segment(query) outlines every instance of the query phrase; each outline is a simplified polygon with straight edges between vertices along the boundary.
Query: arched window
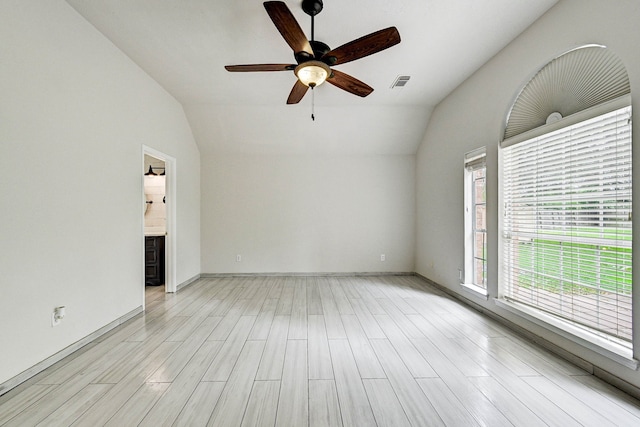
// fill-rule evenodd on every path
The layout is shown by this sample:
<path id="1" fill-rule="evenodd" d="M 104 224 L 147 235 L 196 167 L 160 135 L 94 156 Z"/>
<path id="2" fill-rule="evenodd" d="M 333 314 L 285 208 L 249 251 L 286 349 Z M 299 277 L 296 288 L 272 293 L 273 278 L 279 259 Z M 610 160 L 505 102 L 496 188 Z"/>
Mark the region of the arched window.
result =
<path id="1" fill-rule="evenodd" d="M 500 293 L 503 300 L 537 317 L 594 342 L 605 342 L 617 348 L 631 348 L 632 243 L 631 198 L 632 165 L 630 85 L 624 65 L 616 56 L 603 46 L 589 45 L 566 53 L 549 62 L 524 87 L 514 103 L 508 117 L 500 150 L 501 226 L 501 254 Z"/>

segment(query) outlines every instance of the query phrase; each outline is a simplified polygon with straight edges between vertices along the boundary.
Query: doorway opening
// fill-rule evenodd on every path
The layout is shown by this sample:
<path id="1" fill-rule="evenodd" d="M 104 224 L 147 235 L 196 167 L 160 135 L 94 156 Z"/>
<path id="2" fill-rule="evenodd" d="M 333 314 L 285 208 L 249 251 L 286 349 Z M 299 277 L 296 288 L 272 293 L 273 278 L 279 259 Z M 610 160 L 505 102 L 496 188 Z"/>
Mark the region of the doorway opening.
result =
<path id="1" fill-rule="evenodd" d="M 176 291 L 175 269 L 175 159 L 149 147 L 143 146 L 143 265 L 143 309 L 147 294 L 171 293 Z"/>

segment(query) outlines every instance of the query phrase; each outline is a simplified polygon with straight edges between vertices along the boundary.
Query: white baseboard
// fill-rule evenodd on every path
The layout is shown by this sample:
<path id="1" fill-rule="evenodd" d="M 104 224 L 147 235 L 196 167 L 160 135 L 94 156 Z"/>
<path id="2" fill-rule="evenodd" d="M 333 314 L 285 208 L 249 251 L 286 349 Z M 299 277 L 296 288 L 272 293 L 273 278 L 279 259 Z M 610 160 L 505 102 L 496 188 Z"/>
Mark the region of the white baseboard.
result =
<path id="1" fill-rule="evenodd" d="M 416 274 L 412 272 L 276 272 L 274 273 L 203 273 L 199 276 L 202 278 L 238 277 L 250 277 L 254 276 L 258 277 L 263 276 L 292 277 L 360 277 L 383 276 L 413 276 Z"/>
<path id="2" fill-rule="evenodd" d="M 191 278 L 177 285 L 176 290 L 176 292 L 192 284 L 198 280 L 202 277 L 199 273 Z"/>

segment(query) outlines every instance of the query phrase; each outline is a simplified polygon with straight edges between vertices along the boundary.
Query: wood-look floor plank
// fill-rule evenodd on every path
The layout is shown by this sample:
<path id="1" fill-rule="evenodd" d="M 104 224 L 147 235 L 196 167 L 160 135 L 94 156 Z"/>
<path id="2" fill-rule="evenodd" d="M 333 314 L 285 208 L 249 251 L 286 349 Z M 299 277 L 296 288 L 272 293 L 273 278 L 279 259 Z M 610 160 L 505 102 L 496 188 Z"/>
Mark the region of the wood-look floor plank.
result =
<path id="1" fill-rule="evenodd" d="M 290 315 L 292 310 L 294 291 L 294 280 L 291 278 L 283 278 L 282 291 L 279 300 L 278 306 L 276 311 L 276 315 Z"/>
<path id="2" fill-rule="evenodd" d="M 576 420 L 531 386 L 501 363 L 471 341 L 467 339 L 456 340 L 462 351 L 465 351 L 475 355 L 476 360 L 483 368 L 506 389 L 510 391 L 525 403 L 530 410 L 537 414 L 539 418 L 549 426 L 567 427 L 572 426 L 581 426 Z"/>
<path id="3" fill-rule="evenodd" d="M 327 335 L 329 339 L 342 339 L 346 338 L 346 333 L 342 324 L 339 311 L 336 304 L 327 279 L 323 278 L 318 280 L 318 286 L 321 298 L 323 309 L 323 314 L 325 319 L 325 323 L 327 331 Z"/>
<path id="4" fill-rule="evenodd" d="M 254 276 L 244 278 L 244 279 L 241 285 L 241 291 L 237 298 L 241 299 L 252 300 L 257 296 L 260 297 L 260 293 L 264 290 L 261 285 L 264 280 L 264 277 Z M 266 293 L 264 293 L 264 297 L 266 297 Z M 246 315 L 248 313 L 242 313 Z M 248 315 L 254 315 L 253 313 Z M 246 306 L 249 307 L 250 305 Z M 256 308 L 259 309 L 259 307 Z"/>
<path id="5" fill-rule="evenodd" d="M 592 408 L 586 403 L 575 397 L 555 384 L 547 378 L 543 377 L 525 377 L 523 380 L 538 391 L 548 399 L 554 402 L 562 408 L 565 412 L 584 426 L 594 426 L 611 427 L 617 425 Z"/>
<path id="6" fill-rule="evenodd" d="M 215 288 L 208 288 L 201 287 L 197 288 L 194 288 L 196 291 L 192 300 L 192 302 L 183 309 L 175 312 L 175 316 L 185 316 L 190 317 L 203 312 L 203 307 L 208 304 L 210 300 L 212 300 L 219 289 Z"/>
<path id="7" fill-rule="evenodd" d="M 425 358 L 420 353 L 414 346 L 410 340 L 405 336 L 403 332 L 393 321 L 388 315 L 375 315 L 376 320 L 408 369 L 415 378 L 426 377 L 437 377 L 437 375 Z"/>
<path id="8" fill-rule="evenodd" d="M 424 338 L 424 334 L 411 322 L 405 314 L 400 311 L 396 305 L 389 299 L 379 299 L 378 301 L 387 313 L 390 318 L 395 322 L 405 335 L 409 338 Z"/>
<path id="9" fill-rule="evenodd" d="M 224 382 L 200 382 L 187 402 L 172 427 L 202 427 L 206 426 L 222 392 L 226 383 Z"/>
<path id="10" fill-rule="evenodd" d="M 377 277 L 373 277 L 363 278 L 356 278 L 362 285 L 359 290 L 363 295 L 364 299 L 366 295 L 375 299 L 380 298 L 387 298 L 386 294 L 380 289 Z"/>
<path id="11" fill-rule="evenodd" d="M 38 400 L 45 396 L 53 389 L 60 386 L 56 385 L 34 384 L 29 387 L 1 406 L 0 417 L 0 425 L 2 425 L 21 412 L 30 406 L 38 402 Z"/>
<path id="12" fill-rule="evenodd" d="M 164 342 L 159 344 L 155 351 L 151 353 L 134 368 L 128 371 L 127 376 L 117 383 L 113 385 L 101 399 L 87 411 L 74 423 L 74 427 L 94 427 L 98 425 L 104 425 L 139 389 L 150 375 L 157 370 L 178 347 L 180 342 Z"/>
<path id="13" fill-rule="evenodd" d="M 193 356 L 198 350 L 221 320 L 221 317 L 206 317 L 192 333 L 179 347 L 163 365 L 159 367 L 153 375 L 146 380 L 149 382 L 172 382 L 183 369 L 190 361 Z"/>
<path id="14" fill-rule="evenodd" d="M 275 299 L 279 300 L 282 294 L 282 291 L 284 282 L 282 277 L 271 277 L 270 280 L 271 283 L 269 292 L 267 298 L 270 299 Z"/>
<path id="15" fill-rule="evenodd" d="M 288 340 L 285 357 L 279 397 L 276 422 L 276 426 L 283 427 L 296 426 L 303 427 L 308 425 L 308 381 L 307 344 L 306 340 Z"/>
<path id="16" fill-rule="evenodd" d="M 364 379 L 363 381 L 378 427 L 399 427 L 411 425 L 388 379 Z"/>
<path id="17" fill-rule="evenodd" d="M 477 387 L 491 402 L 514 426 L 541 427 L 547 426 L 528 406 L 511 392 L 505 388 L 493 377 L 475 377 L 468 380 Z"/>
<path id="18" fill-rule="evenodd" d="M 174 322 L 169 326 L 165 332 L 159 332 L 152 335 L 146 340 L 142 342 L 135 352 L 120 363 L 113 365 L 94 381 L 98 383 L 112 383 L 114 384 L 119 382 L 133 371 L 139 366 L 151 358 L 161 346 L 166 347 L 162 344 L 166 342 L 166 338 L 172 334 L 176 327 L 181 327 L 184 323 L 183 318 L 175 318 Z M 178 346 L 172 346 L 173 350 Z"/>
<path id="19" fill-rule="evenodd" d="M 39 427 L 64 426 L 69 426 L 98 400 L 113 385 L 107 384 L 89 384 L 76 395 L 62 405 L 55 411 L 48 416 L 37 425 Z"/>
<path id="20" fill-rule="evenodd" d="M 308 315 L 323 315 L 323 310 L 318 285 L 316 278 L 307 278 L 307 311 Z"/>
<path id="21" fill-rule="evenodd" d="M 334 380 L 309 380 L 309 427 L 339 427 L 343 426 L 339 405 L 336 387 Z"/>
<path id="22" fill-rule="evenodd" d="M 140 388 L 115 414 L 105 425 L 105 427 L 119 427 L 127 425 L 136 425 L 145 417 L 147 413 L 155 404 L 166 391 L 170 383 L 145 383 Z"/>
<path id="23" fill-rule="evenodd" d="M 465 376 L 488 376 L 489 374 L 476 363 L 472 356 L 465 352 L 460 351 L 460 349 L 456 344 L 435 328 L 421 315 L 408 315 L 407 317 L 421 330 L 446 358 L 449 361 Z"/>
<path id="24" fill-rule="evenodd" d="M 55 393 L 50 393 L 44 396 L 39 400 L 37 405 L 32 405 L 17 415 L 4 425 L 8 426 L 23 427 L 36 425 L 56 410 L 107 370 L 113 365 L 119 362 L 128 354 L 140 345 L 138 342 L 128 342 L 124 341 L 119 344 L 108 352 L 103 352 L 101 356 L 93 361 L 90 365 L 86 366 L 82 373 L 76 373 L 62 383 L 62 386 L 55 388 Z"/>
<path id="25" fill-rule="evenodd" d="M 440 378 L 422 378 L 416 380 L 419 385 L 435 409 L 446 425 L 473 426 L 478 426 L 480 425 L 471 415 L 467 410 L 462 402 L 456 398 L 456 397 L 447 386 Z M 486 423 L 481 424 L 494 426 L 498 424 Z"/>
<path id="26" fill-rule="evenodd" d="M 331 278 L 329 281 L 332 294 L 337 307 L 338 311 L 341 315 L 350 315 L 354 314 L 353 308 L 352 308 L 348 299 L 340 283 L 338 278 Z"/>
<path id="27" fill-rule="evenodd" d="M 225 386 L 212 415 L 207 425 L 211 427 L 215 426 L 224 427 L 240 426 L 251 392 L 254 380 L 265 345 L 265 341 L 247 341 L 241 353 L 228 381 Z"/>
<path id="28" fill-rule="evenodd" d="M 240 319 L 248 301 L 246 300 L 237 300 L 229 310 L 223 315 L 222 319 L 207 339 L 210 341 L 225 341 Z"/>
<path id="29" fill-rule="evenodd" d="M 364 299 L 351 299 L 351 304 L 355 314 L 358 318 L 364 331 L 369 339 L 385 339 L 386 336 L 375 319 L 373 313 L 369 310 L 370 306 Z M 380 306 L 380 311 L 376 314 L 387 314 Z"/>
<path id="30" fill-rule="evenodd" d="M 386 378 L 385 373 L 377 358 L 361 325 L 361 323 L 355 315 L 343 315 L 342 320 L 361 378 Z"/>
<path id="31" fill-rule="evenodd" d="M 536 370 L 537 366 L 528 364 L 525 360 L 521 359 L 509 351 L 500 346 L 495 344 L 493 340 L 498 339 L 475 334 L 468 338 L 506 367 L 517 375 L 522 377 L 529 376 L 539 376 L 540 372 Z"/>
<path id="32" fill-rule="evenodd" d="M 306 281 L 301 279 L 297 279 L 294 285 L 294 291 L 288 337 L 290 339 L 307 339 L 307 300 Z"/>
<path id="33" fill-rule="evenodd" d="M 184 320 L 181 327 L 174 332 L 165 339 L 167 341 L 177 341 L 181 342 L 186 340 L 198 327 L 207 317 L 203 315 L 199 314 L 192 316 L 178 316 L 175 318 L 184 318 Z"/>
<path id="34" fill-rule="evenodd" d="M 405 299 L 411 297 L 411 294 L 405 291 L 404 286 L 400 285 L 396 278 L 379 277 L 381 284 L 379 288 L 387 295 L 387 299 L 393 303 L 400 312 L 406 315 L 409 314 L 418 314 L 415 308 L 406 302 Z"/>
<path id="35" fill-rule="evenodd" d="M 140 426 L 144 426 L 153 427 L 171 425 L 176 419 L 200 381 L 209 366 L 222 346 L 221 341 L 205 341 L 192 358 L 190 362 L 180 373 L 170 385 L 166 391 L 147 414 L 140 424 Z"/>
<path id="36" fill-rule="evenodd" d="M 437 348 L 428 338 L 411 340 L 415 346 L 424 357 L 429 360 L 433 368 L 440 378 L 452 393 L 460 402 L 464 402 L 465 409 L 479 421 L 482 425 L 501 426 L 508 426 L 512 423 L 488 400 L 486 396 L 477 389 L 462 372 L 462 368 L 460 368 Z M 442 417 L 446 420 L 445 416 Z"/>
<path id="37" fill-rule="evenodd" d="M 458 319 L 443 310 L 434 310 L 435 303 L 426 302 L 424 299 L 419 299 L 407 299 L 407 302 L 416 308 L 420 315 L 427 319 L 427 320 L 432 326 L 434 328 L 446 337 L 452 339 L 464 338 L 466 335 L 460 329 L 466 328 L 470 330 L 472 329 L 465 325 L 457 325 Z M 448 316 L 449 320 L 443 320 L 444 316 Z M 442 299 L 439 299 L 437 303 L 441 303 Z"/>
<path id="38" fill-rule="evenodd" d="M 114 348 L 114 344 L 119 344 L 124 340 L 122 334 L 118 334 L 120 339 L 114 335 L 112 339 L 99 343 L 89 350 L 83 353 L 78 357 L 63 365 L 39 380 L 37 384 L 61 384 L 78 373 L 83 371 L 104 356 L 105 351 L 109 351 Z M 128 349 L 131 350 L 140 343 L 132 343 L 128 345 Z M 163 335 L 159 341 L 163 341 L 167 335 Z"/>
<path id="39" fill-rule="evenodd" d="M 514 332 L 490 318 L 482 315 L 478 312 L 467 306 L 461 305 L 449 298 L 445 300 L 451 307 L 450 311 L 451 315 L 457 317 L 456 325 L 465 325 L 475 330 L 476 333 L 480 333 L 488 337 L 494 338 L 512 334 Z"/>
<path id="40" fill-rule="evenodd" d="M 253 328 L 248 338 L 250 340 L 266 340 L 268 336 L 278 303 L 278 299 L 266 299 L 258 315 Z"/>
<path id="41" fill-rule="evenodd" d="M 254 381 L 251 393 L 243 419 L 241 427 L 259 427 L 274 426 L 276 417 L 277 407 L 280 389 L 280 381 Z"/>
<path id="42" fill-rule="evenodd" d="M 260 312 L 268 294 L 268 289 L 264 288 L 258 288 L 254 295 L 249 301 L 248 305 L 242 315 L 248 315 L 257 316 Z"/>
<path id="43" fill-rule="evenodd" d="M 324 316 L 320 315 L 308 315 L 308 361 L 309 379 L 333 379 L 333 367 L 332 367 L 327 335 L 324 320 Z"/>
<path id="44" fill-rule="evenodd" d="M 227 381 L 243 348 L 257 316 L 241 316 L 234 328 L 204 375 L 202 381 Z"/>
<path id="45" fill-rule="evenodd" d="M 338 278 L 338 282 L 342 289 L 348 299 L 360 299 L 361 297 L 358 291 L 353 277 L 347 277 L 342 277 Z"/>
<path id="46" fill-rule="evenodd" d="M 221 303 L 217 305 L 210 315 L 217 316 L 226 316 L 232 309 L 236 309 L 235 315 L 242 315 L 242 313 L 246 307 L 245 302 L 239 299 L 239 295 L 243 292 L 241 287 L 234 287 L 229 290 L 228 295 L 222 298 Z"/>
<path id="47" fill-rule="evenodd" d="M 331 340 L 329 342 L 334 371 L 336 387 L 341 411 L 343 424 L 345 427 L 358 426 L 371 426 L 375 425 L 375 421 L 371 407 L 348 342 L 347 340 Z"/>
<path id="48" fill-rule="evenodd" d="M 284 362 L 290 317 L 288 316 L 275 316 L 272 324 L 268 338 L 266 342 L 265 350 L 256 376 L 256 380 L 280 380 L 282 377 L 282 371 Z"/>
<path id="49" fill-rule="evenodd" d="M 572 376 L 571 378 L 588 390 L 597 393 L 608 402 L 613 403 L 615 406 L 620 408 L 620 413 L 625 415 L 629 414 L 633 417 L 640 418 L 640 405 L 637 399 L 636 399 L 617 388 L 602 381 L 592 375 Z"/>
<path id="50" fill-rule="evenodd" d="M 372 347 L 377 355 L 398 398 L 404 410 L 407 417 L 412 424 L 418 426 L 443 426 L 445 425 L 433 406 L 422 391 L 409 370 L 405 366 L 393 345 L 387 340 L 371 340 Z"/>
<path id="51" fill-rule="evenodd" d="M 587 372 L 561 359 L 550 352 L 531 346 L 527 346 L 523 340 L 512 336 L 498 337 L 492 339 L 492 343 L 504 349 L 531 366 L 535 366 L 537 371 L 546 375 L 550 374 L 553 375 L 557 374 L 564 375 L 587 375 Z"/>
<path id="52" fill-rule="evenodd" d="M 386 314 L 386 312 L 378 303 L 376 298 L 377 296 L 384 297 L 384 295 L 379 293 L 375 287 L 370 286 L 367 280 L 362 278 L 355 278 L 352 281 L 363 302 L 365 303 L 367 308 L 370 313 L 374 315 L 381 314 Z M 376 290 L 372 294 L 371 290 Z"/>

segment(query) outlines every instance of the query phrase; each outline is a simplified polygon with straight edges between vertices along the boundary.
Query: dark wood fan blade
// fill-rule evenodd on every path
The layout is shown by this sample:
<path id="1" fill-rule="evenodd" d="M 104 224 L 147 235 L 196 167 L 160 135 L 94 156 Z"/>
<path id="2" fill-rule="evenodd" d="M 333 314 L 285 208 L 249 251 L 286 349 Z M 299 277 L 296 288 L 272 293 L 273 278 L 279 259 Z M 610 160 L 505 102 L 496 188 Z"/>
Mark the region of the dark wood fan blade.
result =
<path id="1" fill-rule="evenodd" d="M 331 65 L 335 65 L 342 64 L 365 57 L 391 47 L 401 42 L 399 33 L 396 27 L 389 27 L 354 40 L 328 52 L 322 57 Z"/>
<path id="2" fill-rule="evenodd" d="M 325 81 L 348 92 L 361 97 L 365 97 L 371 93 L 374 89 L 361 81 L 345 73 L 336 70 L 332 70 L 332 76 Z"/>
<path id="3" fill-rule="evenodd" d="M 309 88 L 298 80 L 297 80 L 291 91 L 287 100 L 287 104 L 295 104 L 299 103 L 306 93 Z"/>
<path id="4" fill-rule="evenodd" d="M 313 57 L 313 51 L 309 42 L 302 29 L 289 9 L 283 1 L 268 1 L 263 3 L 266 10 L 271 19 L 285 40 L 295 53 L 306 52 Z"/>
<path id="5" fill-rule="evenodd" d="M 247 65 L 229 65 L 225 66 L 225 70 L 232 72 L 250 72 L 273 71 L 288 71 L 292 70 L 297 66 L 294 64 L 249 64 Z"/>

